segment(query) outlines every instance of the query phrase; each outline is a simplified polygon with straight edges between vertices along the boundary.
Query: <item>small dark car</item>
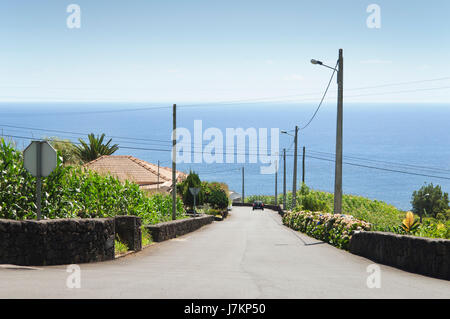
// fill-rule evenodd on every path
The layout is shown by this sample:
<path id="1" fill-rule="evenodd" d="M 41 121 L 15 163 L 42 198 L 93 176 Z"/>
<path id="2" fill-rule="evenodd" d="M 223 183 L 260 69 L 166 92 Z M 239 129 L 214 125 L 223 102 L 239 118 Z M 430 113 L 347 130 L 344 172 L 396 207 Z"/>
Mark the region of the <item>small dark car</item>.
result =
<path id="1" fill-rule="evenodd" d="M 257 209 L 261 209 L 264 210 L 264 203 L 261 201 L 255 201 L 253 204 L 253 210 Z"/>

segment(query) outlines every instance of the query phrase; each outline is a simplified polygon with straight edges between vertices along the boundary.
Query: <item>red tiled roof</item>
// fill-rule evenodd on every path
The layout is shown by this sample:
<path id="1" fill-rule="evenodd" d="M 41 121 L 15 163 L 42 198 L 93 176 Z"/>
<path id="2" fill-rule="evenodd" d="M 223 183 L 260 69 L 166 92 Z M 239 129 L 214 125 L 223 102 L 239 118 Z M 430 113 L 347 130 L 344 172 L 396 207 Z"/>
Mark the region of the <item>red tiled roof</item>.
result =
<path id="1" fill-rule="evenodd" d="M 112 175 L 123 181 L 128 180 L 136 183 L 142 186 L 149 185 L 158 184 L 158 166 L 136 158 L 132 156 L 118 155 L 105 155 L 84 165 L 85 168 L 101 173 L 107 173 Z M 172 172 L 171 168 L 160 166 L 159 183 L 162 184 L 167 184 L 165 183 L 171 184 L 172 176 Z M 185 173 L 177 171 L 177 180 L 180 181 L 186 177 Z"/>

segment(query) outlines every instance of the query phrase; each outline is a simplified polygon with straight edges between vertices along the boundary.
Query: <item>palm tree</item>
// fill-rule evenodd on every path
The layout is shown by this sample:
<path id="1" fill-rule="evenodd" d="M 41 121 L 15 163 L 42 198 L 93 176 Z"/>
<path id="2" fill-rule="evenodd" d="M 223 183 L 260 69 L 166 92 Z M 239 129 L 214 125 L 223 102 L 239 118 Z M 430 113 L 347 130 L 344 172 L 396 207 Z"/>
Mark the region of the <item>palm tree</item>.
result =
<path id="1" fill-rule="evenodd" d="M 118 144 L 110 145 L 112 138 L 106 144 L 102 144 L 105 137 L 105 133 L 97 137 L 92 133 L 88 135 L 89 144 L 83 140 L 79 138 L 80 146 L 76 145 L 76 152 L 79 158 L 84 162 L 88 162 L 96 159 L 101 156 L 106 155 L 110 155 L 117 151 L 119 148 Z"/>

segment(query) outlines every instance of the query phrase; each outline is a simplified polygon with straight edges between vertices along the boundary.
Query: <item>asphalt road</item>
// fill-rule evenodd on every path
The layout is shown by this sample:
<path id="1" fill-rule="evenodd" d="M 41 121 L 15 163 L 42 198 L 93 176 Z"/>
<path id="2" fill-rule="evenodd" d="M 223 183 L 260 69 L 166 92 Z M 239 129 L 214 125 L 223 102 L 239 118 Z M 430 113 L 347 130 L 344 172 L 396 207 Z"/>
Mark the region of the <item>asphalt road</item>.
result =
<path id="1" fill-rule="evenodd" d="M 65 266 L 36 267 L 28 269 L 0 266 L 0 298 L 450 298 L 450 282 L 413 274 L 389 267 L 380 265 L 381 288 L 368 288 L 367 279 L 370 274 L 366 268 L 374 262 L 338 249 L 284 227 L 278 214 L 269 210 L 252 212 L 248 207 L 234 207 L 228 218 L 222 222 L 216 222 L 190 234 L 168 241 L 152 245 L 141 252 L 108 262 L 88 264 L 81 264 L 81 288 L 67 288 L 66 281 L 69 275 Z"/>

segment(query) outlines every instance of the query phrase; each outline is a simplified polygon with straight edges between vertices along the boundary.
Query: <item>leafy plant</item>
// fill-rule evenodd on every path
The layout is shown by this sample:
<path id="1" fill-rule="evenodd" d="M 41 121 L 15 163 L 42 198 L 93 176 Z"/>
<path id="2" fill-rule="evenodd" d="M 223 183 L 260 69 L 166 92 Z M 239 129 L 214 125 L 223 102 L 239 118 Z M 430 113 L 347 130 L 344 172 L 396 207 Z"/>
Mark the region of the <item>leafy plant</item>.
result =
<path id="1" fill-rule="evenodd" d="M 403 221 L 401 226 L 406 233 L 410 233 L 416 231 L 419 226 L 419 221 L 417 220 L 415 220 L 414 215 L 412 212 L 408 212 L 406 213 L 406 217 Z"/>
<path id="2" fill-rule="evenodd" d="M 118 144 L 111 145 L 112 139 L 110 139 L 104 144 L 103 142 L 105 137 L 105 133 L 100 136 L 96 136 L 92 133 L 88 135 L 89 143 L 79 138 L 80 146 L 76 145 L 75 147 L 77 156 L 84 162 L 88 162 L 96 159 L 101 156 L 106 155 L 111 155 L 116 152 L 119 148 Z"/>

